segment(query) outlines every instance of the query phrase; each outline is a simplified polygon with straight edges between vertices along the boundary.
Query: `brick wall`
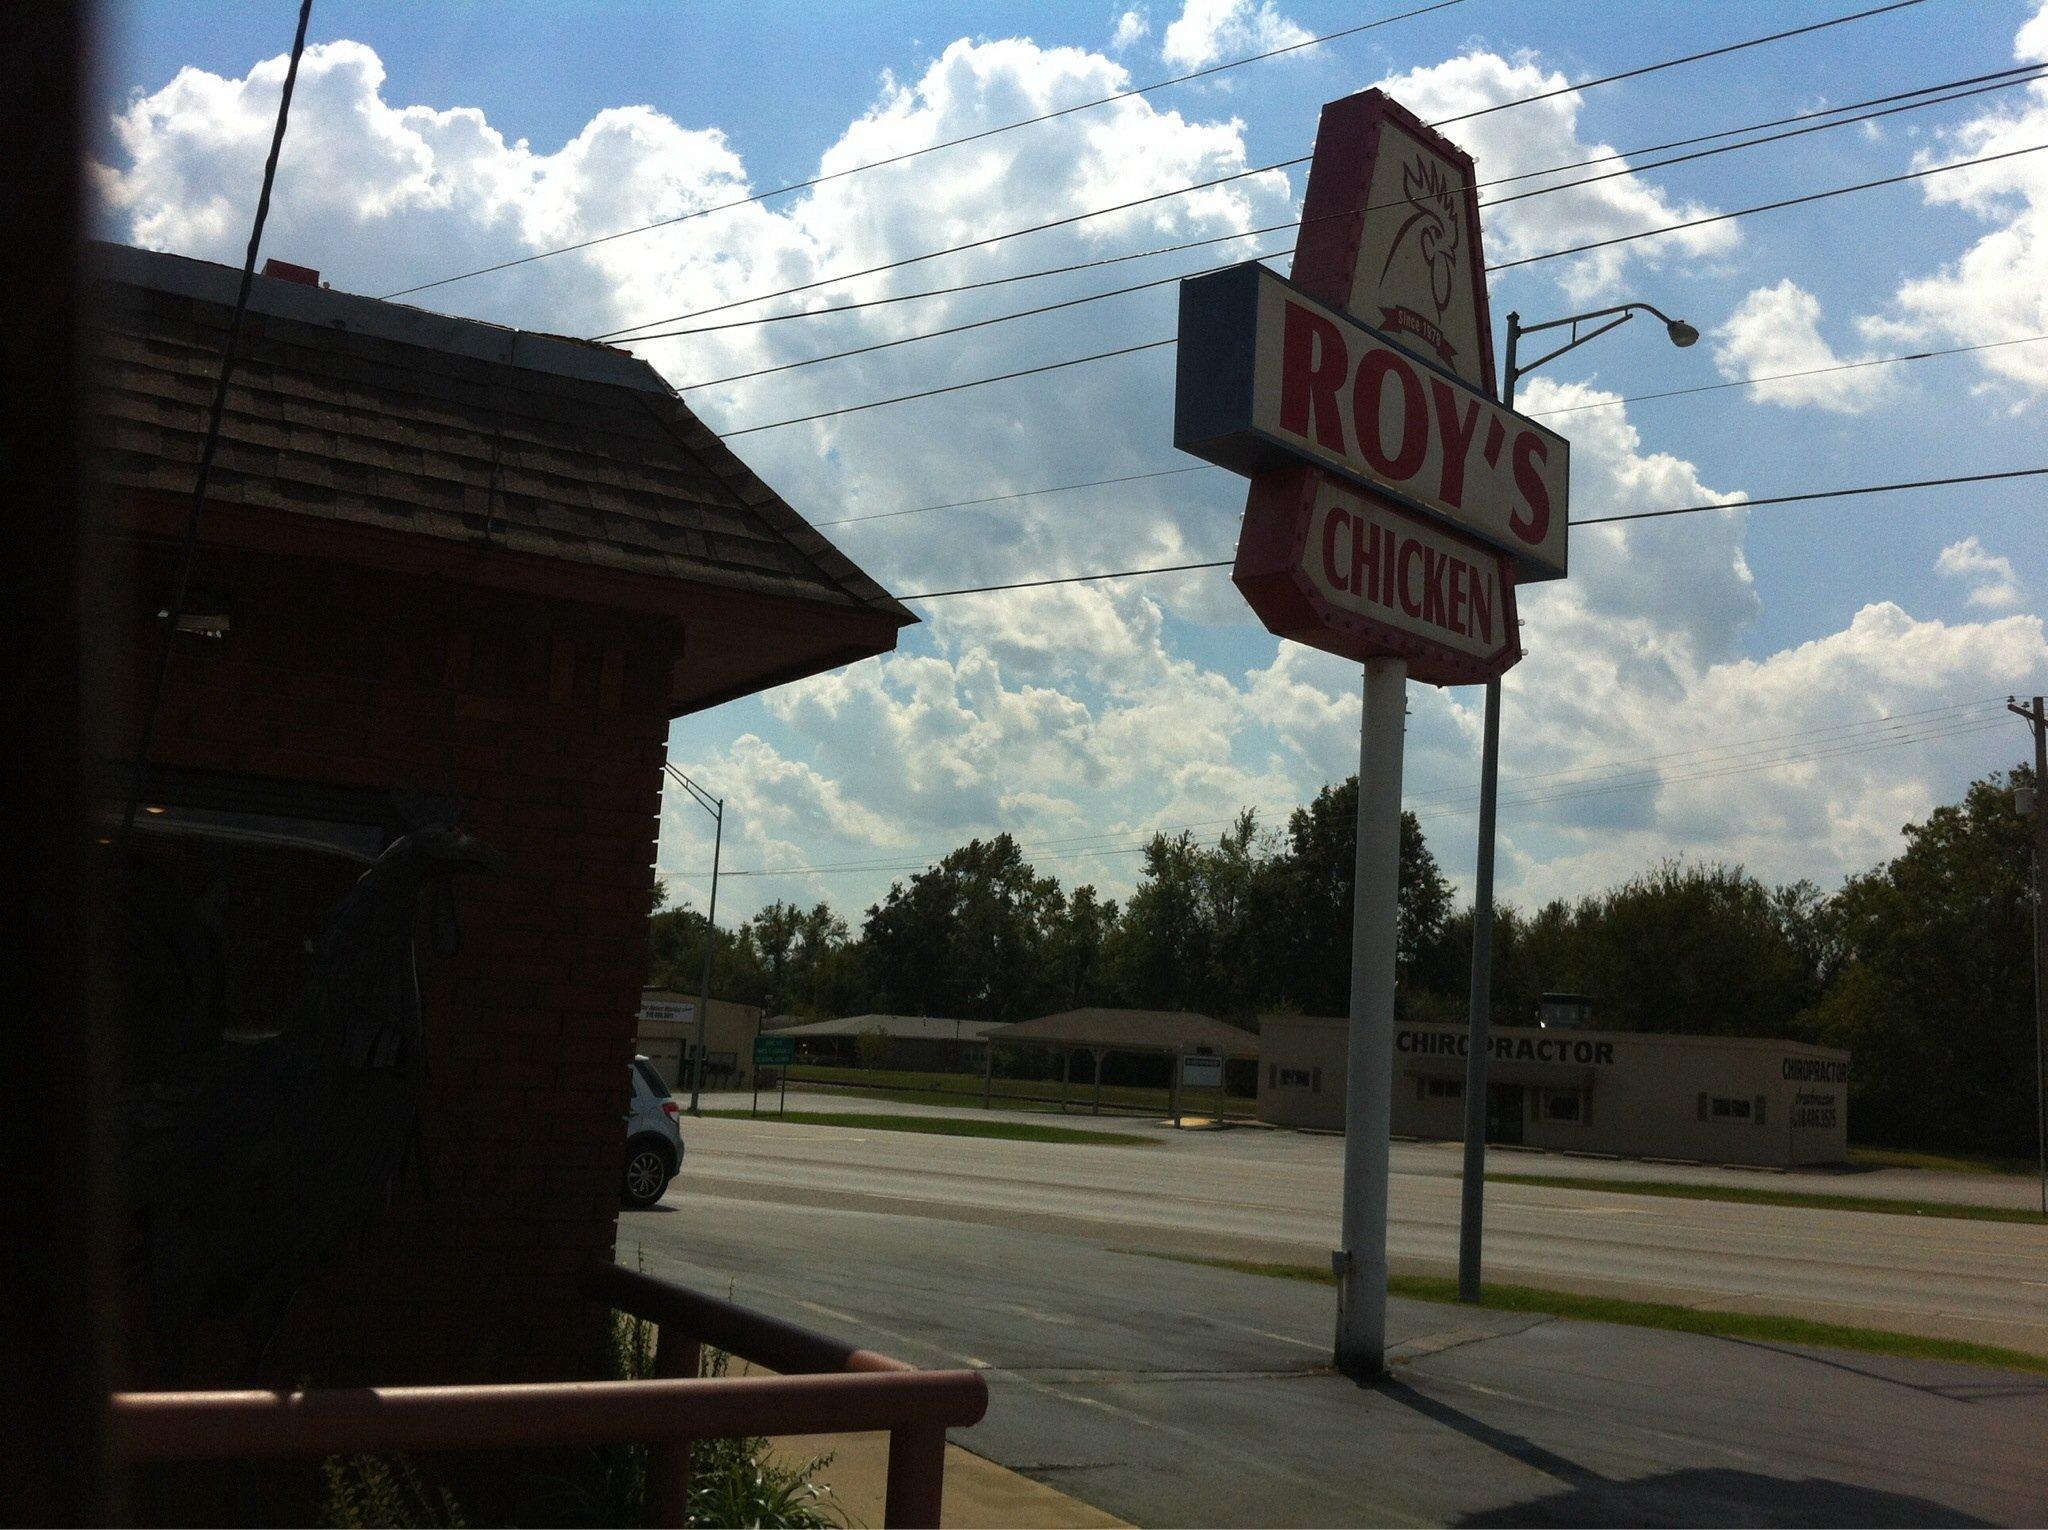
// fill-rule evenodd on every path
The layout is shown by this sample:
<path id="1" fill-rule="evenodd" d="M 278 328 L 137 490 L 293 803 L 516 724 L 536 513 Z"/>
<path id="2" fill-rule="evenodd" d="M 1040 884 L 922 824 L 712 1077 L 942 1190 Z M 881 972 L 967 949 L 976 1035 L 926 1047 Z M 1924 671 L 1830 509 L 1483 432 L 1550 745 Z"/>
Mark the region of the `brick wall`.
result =
<path id="1" fill-rule="evenodd" d="M 638 617 L 316 561 L 205 550 L 197 586 L 229 609 L 233 628 L 223 640 L 179 639 L 153 757 L 161 764 L 297 783 L 384 788 L 402 784 L 460 798 L 468 830 L 509 857 L 505 873 L 457 882 L 463 950 L 445 961 L 419 940 L 429 1070 L 423 1115 L 432 1197 L 408 1176 L 392 1207 L 338 1266 L 300 1296 L 279 1344 L 277 1373 L 331 1384 L 551 1378 L 589 1374 L 601 1323 L 573 1294 L 576 1272 L 613 1254 L 635 1018 L 643 980 L 670 674 L 681 653 L 679 627 Z M 136 586 L 146 596 L 165 583 L 167 564 L 144 560 Z M 152 655 L 141 622 L 133 649 L 139 676 Z"/>

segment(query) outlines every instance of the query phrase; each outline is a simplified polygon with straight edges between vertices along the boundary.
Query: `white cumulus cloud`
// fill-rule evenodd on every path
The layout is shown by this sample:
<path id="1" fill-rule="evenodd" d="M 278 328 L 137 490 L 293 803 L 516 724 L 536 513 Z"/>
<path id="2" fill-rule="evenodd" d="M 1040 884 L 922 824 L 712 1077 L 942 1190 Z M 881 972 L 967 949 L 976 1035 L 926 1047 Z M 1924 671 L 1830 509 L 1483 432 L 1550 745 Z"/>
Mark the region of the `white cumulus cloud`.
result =
<path id="1" fill-rule="evenodd" d="M 1272 0 L 1187 0 L 1180 15 L 1167 26 L 1162 37 L 1162 55 L 1169 64 L 1184 70 L 1199 69 L 1228 58 L 1262 53 L 1307 41 L 1314 34 L 1281 14 Z"/>
<path id="2" fill-rule="evenodd" d="M 1936 569 L 1940 574 L 1971 582 L 1968 599 L 1971 604 L 1994 608 L 2008 607 L 2019 603 L 2020 590 L 2015 570 L 2009 557 L 1992 553 L 1983 547 L 1978 537 L 1973 534 L 1943 548 L 1936 561 Z"/>
<path id="3" fill-rule="evenodd" d="M 1839 355 L 1820 332 L 1821 304 L 1813 295 L 1788 277 L 1774 285 L 1752 290 L 1716 331 L 1714 356 L 1722 375 L 1727 378 L 1778 377 L 1754 386 L 1755 399 L 1786 406 L 1809 406 L 1840 414 L 1862 413 L 1886 401 L 1893 393 L 1892 375 L 1880 368 L 1828 371 L 1860 358 Z"/>

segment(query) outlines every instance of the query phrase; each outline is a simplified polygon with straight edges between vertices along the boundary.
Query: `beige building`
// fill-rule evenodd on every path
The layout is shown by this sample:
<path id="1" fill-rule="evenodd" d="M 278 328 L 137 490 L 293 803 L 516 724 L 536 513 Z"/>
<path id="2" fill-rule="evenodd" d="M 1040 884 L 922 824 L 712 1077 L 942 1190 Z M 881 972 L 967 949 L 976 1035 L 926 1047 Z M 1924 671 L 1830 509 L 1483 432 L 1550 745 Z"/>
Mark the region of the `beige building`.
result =
<path id="1" fill-rule="evenodd" d="M 1496 1026 L 1491 1033 L 1487 1135 L 1492 1142 L 1620 1155 L 1779 1166 L 1842 1161 L 1846 1155 L 1848 1052 L 1786 1041 Z M 1275 1016 L 1262 1021 L 1259 1118 L 1276 1124 L 1342 1130 L 1348 1024 L 1343 1018 Z M 1462 1136 L 1467 1035 L 1461 1025 L 1396 1024 L 1391 1127 L 1394 1135 L 1448 1140 Z"/>
<path id="2" fill-rule="evenodd" d="M 687 1092 L 690 1085 L 690 1066 L 695 1054 L 696 1024 L 696 997 L 657 989 L 645 989 L 638 1018 L 637 1049 L 651 1061 L 673 1090 Z M 753 1040 L 761 1031 L 764 1012 L 760 1007 L 713 998 L 706 1019 L 704 1089 L 747 1089 L 753 1082 Z"/>

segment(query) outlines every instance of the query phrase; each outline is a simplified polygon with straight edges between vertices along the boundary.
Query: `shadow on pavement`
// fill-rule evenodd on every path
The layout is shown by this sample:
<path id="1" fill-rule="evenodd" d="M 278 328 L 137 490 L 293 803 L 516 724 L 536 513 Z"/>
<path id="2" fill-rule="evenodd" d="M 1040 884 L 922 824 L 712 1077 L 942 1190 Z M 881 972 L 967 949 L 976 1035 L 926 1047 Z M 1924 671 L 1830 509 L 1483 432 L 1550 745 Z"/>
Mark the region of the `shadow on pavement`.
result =
<path id="1" fill-rule="evenodd" d="M 1512 1432 L 1490 1424 L 1395 1380 L 1376 1389 L 1388 1399 L 1558 1481 L 1559 1491 L 1455 1519 L 1462 1526 L 1681 1526 L 1758 1525 L 1839 1526 L 1977 1526 L 1989 1523 L 1923 1498 L 1818 1478 L 1791 1479 L 1732 1469 L 1689 1468 L 1628 1480 L 1613 1479 Z"/>

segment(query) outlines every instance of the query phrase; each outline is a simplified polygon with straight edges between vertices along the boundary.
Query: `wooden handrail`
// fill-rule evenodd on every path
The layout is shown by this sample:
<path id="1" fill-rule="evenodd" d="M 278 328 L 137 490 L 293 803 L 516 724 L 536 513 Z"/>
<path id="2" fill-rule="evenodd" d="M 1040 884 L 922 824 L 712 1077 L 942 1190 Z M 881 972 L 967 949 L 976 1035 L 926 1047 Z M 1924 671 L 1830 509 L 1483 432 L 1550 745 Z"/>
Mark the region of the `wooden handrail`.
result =
<path id="1" fill-rule="evenodd" d="M 972 1370 L 927 1371 L 643 1274 L 608 1266 L 590 1272 L 582 1287 L 592 1298 L 658 1325 L 656 1378 L 629 1381 L 338 1389 L 282 1393 L 257 1390 L 115 1394 L 109 1401 L 116 1452 L 132 1461 L 322 1457 L 337 1454 L 577 1446 L 643 1440 L 656 1447 L 650 1473 L 650 1523 L 681 1525 L 687 1499 L 691 1439 L 885 1430 L 891 1433 L 885 1523 L 937 1526 L 942 1499 L 945 1430 L 978 1422 L 987 1411 L 987 1382 Z M 700 1341 L 784 1374 L 706 1379 L 695 1375 Z"/>

